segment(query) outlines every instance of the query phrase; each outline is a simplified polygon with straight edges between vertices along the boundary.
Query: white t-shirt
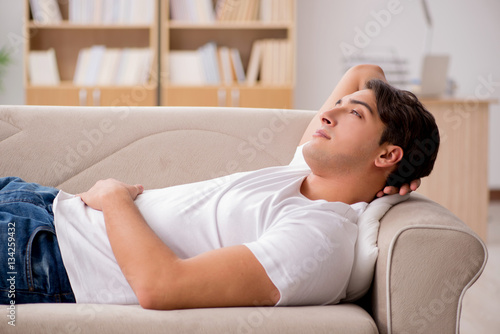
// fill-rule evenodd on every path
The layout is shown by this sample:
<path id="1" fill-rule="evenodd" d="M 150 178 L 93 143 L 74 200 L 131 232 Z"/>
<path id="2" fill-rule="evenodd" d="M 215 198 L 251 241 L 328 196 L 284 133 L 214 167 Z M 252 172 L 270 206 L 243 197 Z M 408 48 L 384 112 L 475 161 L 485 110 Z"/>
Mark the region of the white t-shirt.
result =
<path id="1" fill-rule="evenodd" d="M 188 258 L 221 247 L 244 244 L 251 250 L 281 293 L 281 297 L 277 305 L 304 305 L 337 303 L 344 297 L 353 264 L 354 250 L 357 234 L 356 220 L 367 204 L 359 203 L 352 205 L 321 200 L 311 201 L 300 193 L 300 186 L 310 170 L 302 165 L 267 168 L 251 172 L 246 172 L 206 181 L 154 190 L 147 190 L 137 198 L 135 202 L 148 224 L 165 244 L 169 246 L 180 258 Z M 61 191 L 54 202 L 55 224 L 62 256 L 77 302 L 90 303 L 138 304 L 137 299 L 122 273 L 114 257 L 106 232 L 102 213 L 86 206 L 79 198 Z M 131 248 L 142 246 L 130 244 Z"/>

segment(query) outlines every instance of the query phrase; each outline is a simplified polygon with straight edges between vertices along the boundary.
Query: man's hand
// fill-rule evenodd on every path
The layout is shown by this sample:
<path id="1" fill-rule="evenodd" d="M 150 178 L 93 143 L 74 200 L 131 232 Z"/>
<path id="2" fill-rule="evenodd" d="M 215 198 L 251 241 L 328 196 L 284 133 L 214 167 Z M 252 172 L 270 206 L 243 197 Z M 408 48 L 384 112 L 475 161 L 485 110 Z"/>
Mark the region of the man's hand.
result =
<path id="1" fill-rule="evenodd" d="M 86 192 L 77 195 L 82 199 L 85 204 L 94 209 L 101 211 L 103 210 L 103 204 L 106 198 L 110 196 L 129 196 L 132 201 L 134 201 L 138 195 L 142 193 L 144 190 L 143 186 L 138 184 L 136 185 L 129 185 L 125 183 L 118 181 L 114 179 L 99 180 L 91 189 Z"/>
<path id="2" fill-rule="evenodd" d="M 413 180 L 410 184 L 405 184 L 400 187 L 402 188 L 399 188 L 391 186 L 387 186 L 376 194 L 377 197 L 381 197 L 385 195 L 390 195 L 398 193 L 401 195 L 404 195 L 413 191 L 416 191 L 420 185 L 422 180 L 418 179 L 417 180 Z"/>
<path id="3" fill-rule="evenodd" d="M 241 245 L 220 248 L 186 259 L 180 259 L 155 233 L 149 226 L 134 202 L 137 196 L 143 192 L 142 185 L 129 185 L 113 179 L 98 181 L 89 191 L 78 195 L 89 206 L 103 212 L 107 233 L 113 253 L 119 266 L 142 307 L 154 309 L 168 309 L 235 306 L 274 305 L 280 300 L 280 293 L 268 276 L 264 268 L 247 246 Z"/>

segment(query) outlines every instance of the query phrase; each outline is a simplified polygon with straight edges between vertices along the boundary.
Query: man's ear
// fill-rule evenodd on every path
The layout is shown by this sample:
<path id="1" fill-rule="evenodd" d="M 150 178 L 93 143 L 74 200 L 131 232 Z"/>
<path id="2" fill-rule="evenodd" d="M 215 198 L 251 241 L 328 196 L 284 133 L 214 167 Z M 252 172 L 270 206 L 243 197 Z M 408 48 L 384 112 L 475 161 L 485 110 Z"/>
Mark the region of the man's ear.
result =
<path id="1" fill-rule="evenodd" d="M 387 144 L 383 150 L 377 157 L 375 161 L 376 166 L 381 168 L 392 167 L 396 165 L 403 157 L 403 149 L 396 145 Z"/>

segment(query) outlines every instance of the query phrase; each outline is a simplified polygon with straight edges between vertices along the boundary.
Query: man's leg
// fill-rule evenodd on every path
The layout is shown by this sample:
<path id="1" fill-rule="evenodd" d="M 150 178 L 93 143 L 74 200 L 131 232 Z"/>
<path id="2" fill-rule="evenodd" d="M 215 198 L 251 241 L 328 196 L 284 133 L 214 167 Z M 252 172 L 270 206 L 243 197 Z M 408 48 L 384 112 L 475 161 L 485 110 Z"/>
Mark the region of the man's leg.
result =
<path id="1" fill-rule="evenodd" d="M 32 183 L 27 183 L 18 178 L 0 178 L 0 304 L 24 303 L 63 302 L 76 302 L 62 261 L 54 229 L 52 206 L 58 190 Z"/>

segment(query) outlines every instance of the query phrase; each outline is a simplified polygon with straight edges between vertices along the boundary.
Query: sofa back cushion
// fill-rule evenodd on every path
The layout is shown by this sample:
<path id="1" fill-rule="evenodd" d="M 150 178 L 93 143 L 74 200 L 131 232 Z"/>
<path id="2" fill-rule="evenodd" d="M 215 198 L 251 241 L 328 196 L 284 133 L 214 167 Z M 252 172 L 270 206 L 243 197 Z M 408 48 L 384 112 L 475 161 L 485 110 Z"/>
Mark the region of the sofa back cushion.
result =
<path id="1" fill-rule="evenodd" d="M 128 183 L 141 183 L 148 189 L 198 181 L 236 172 L 286 164 L 290 161 L 297 145 L 314 112 L 295 110 L 192 107 L 75 107 L 31 106 L 0 106 L 0 150 L 2 157 L 0 176 L 19 176 L 26 180 L 60 188 L 70 193 L 76 193 L 87 190 L 99 179 L 112 177 Z"/>

